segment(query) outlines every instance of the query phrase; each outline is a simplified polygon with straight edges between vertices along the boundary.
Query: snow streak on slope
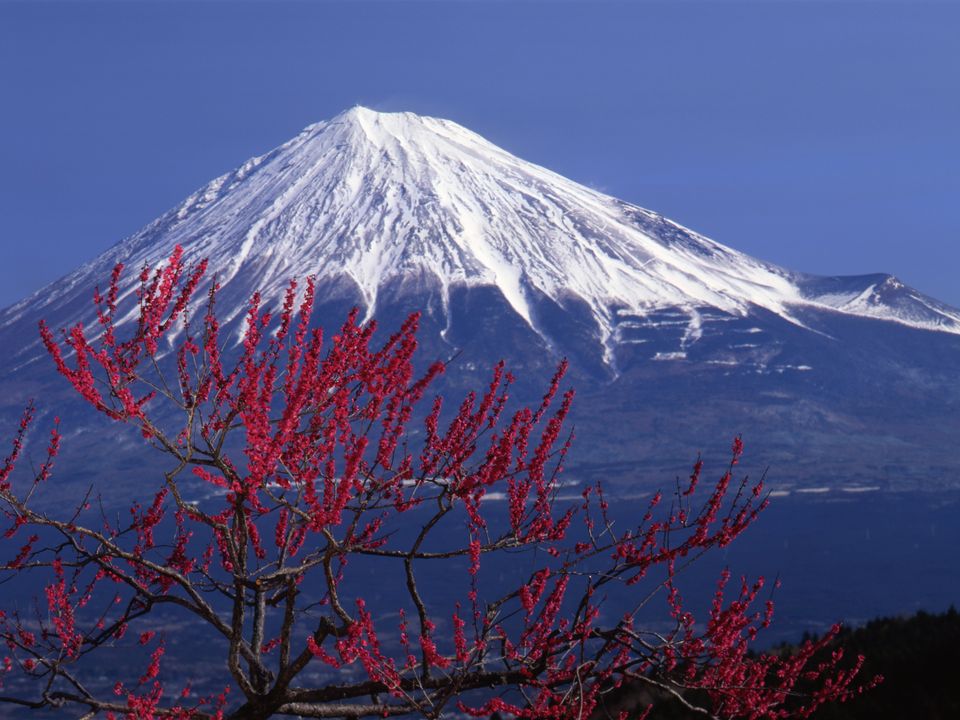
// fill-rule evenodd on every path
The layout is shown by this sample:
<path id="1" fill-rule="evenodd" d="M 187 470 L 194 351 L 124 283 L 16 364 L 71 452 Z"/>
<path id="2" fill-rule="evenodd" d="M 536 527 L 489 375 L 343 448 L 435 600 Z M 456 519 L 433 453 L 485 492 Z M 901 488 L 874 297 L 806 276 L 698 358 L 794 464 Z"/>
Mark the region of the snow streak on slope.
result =
<path id="1" fill-rule="evenodd" d="M 643 316 L 658 309 L 675 308 L 690 314 L 689 343 L 697 340 L 702 307 L 742 317 L 758 306 L 798 324 L 798 309 L 811 307 L 892 320 L 915 326 L 960 333 L 960 312 L 918 296 L 892 304 L 859 283 L 821 287 L 816 278 L 793 273 L 722 246 L 650 212 L 602 194 L 515 157 L 455 123 L 406 113 L 380 113 L 356 106 L 329 121 L 310 126 L 288 143 L 211 182 L 180 205 L 78 272 L 0 315 L 0 329 L 25 312 L 67 300 L 72 288 L 88 288 L 101 281 L 117 259 L 134 268 L 161 261 L 179 243 L 192 258 L 209 257 L 221 286 L 278 297 L 291 276 L 313 275 L 355 285 L 365 300 L 368 317 L 377 311 L 380 290 L 391 280 L 433 278 L 447 304 L 451 286 L 496 286 L 519 317 L 542 336 L 533 300 L 542 294 L 562 305 L 578 299 L 589 307 L 608 361 L 616 342 L 618 317 Z"/>

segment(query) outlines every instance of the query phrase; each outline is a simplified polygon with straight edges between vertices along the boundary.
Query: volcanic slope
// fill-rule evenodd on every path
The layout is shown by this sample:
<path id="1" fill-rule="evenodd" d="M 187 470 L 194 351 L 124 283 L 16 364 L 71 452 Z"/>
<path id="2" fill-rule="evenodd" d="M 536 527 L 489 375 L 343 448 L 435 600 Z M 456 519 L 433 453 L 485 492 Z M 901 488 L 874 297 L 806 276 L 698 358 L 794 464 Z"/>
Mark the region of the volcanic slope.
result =
<path id="1" fill-rule="evenodd" d="M 5 381 L 15 401 L 54 382 L 35 332 L 40 317 L 59 327 L 78 321 L 94 326 L 90 294 L 118 261 L 131 269 L 122 294 L 128 323 L 134 316 L 135 269 L 161 262 L 178 243 L 190 259 L 208 258 L 221 289 L 221 308 L 232 308 L 225 324 L 238 339 L 246 300 L 255 289 L 277 303 L 290 277 L 317 276 L 323 321 L 336 323 L 351 304 L 389 325 L 414 308 L 425 310 L 423 345 L 429 355 L 456 358 L 466 386 L 501 354 L 539 383 L 560 356 L 570 356 L 581 393 L 579 424 L 588 434 L 581 472 L 631 478 L 644 457 L 660 468 L 670 466 L 664 453 L 695 449 L 740 430 L 756 443 L 768 442 L 771 462 L 784 461 L 806 482 L 801 447 L 840 452 L 843 467 L 855 466 L 855 453 L 889 449 L 889 438 L 924 454 L 923 467 L 937 475 L 941 470 L 936 450 L 926 451 L 957 406 L 952 381 L 960 367 L 960 311 L 928 298 L 888 275 L 821 277 L 793 272 L 716 243 L 657 214 L 603 194 L 519 159 L 452 121 L 355 107 L 328 121 L 309 126 L 294 139 L 207 184 L 176 207 L 91 262 L 0 313 L 0 347 L 4 348 Z M 843 482 L 891 482 L 900 465 L 882 460 Z"/>

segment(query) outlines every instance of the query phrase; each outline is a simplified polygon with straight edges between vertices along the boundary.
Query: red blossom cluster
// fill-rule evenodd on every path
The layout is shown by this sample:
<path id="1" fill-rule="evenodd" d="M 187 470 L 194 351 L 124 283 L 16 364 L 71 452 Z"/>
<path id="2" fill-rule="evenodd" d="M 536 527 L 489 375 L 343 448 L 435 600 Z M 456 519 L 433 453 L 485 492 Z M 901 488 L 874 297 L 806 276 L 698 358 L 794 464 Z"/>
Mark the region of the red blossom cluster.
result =
<path id="1" fill-rule="evenodd" d="M 687 704 L 707 696 L 706 713 L 721 718 L 806 717 L 817 705 L 851 696 L 859 664 L 843 670 L 839 653 L 822 657 L 832 638 L 808 644 L 793 657 L 748 654 L 749 644 L 772 617 L 772 604 L 753 610 L 764 582 L 744 583 L 734 600 L 724 599 L 729 576 L 724 574 L 705 625 L 697 622 L 682 602 L 676 578 L 682 565 L 737 538 L 766 506 L 762 482 L 733 481 L 744 446 L 737 437 L 728 469 L 706 494 L 701 491 L 702 461 L 668 506 L 658 493 L 636 525 L 621 528 L 612 518 L 601 486 L 584 489 L 581 503 L 560 509 L 556 493 L 573 434 L 564 430 L 574 392 L 561 390 L 567 365 L 561 363 L 540 403 L 508 412 L 514 379 L 500 362 L 487 388 L 448 410 L 441 396 L 420 408 L 430 385 L 446 368 L 441 362 L 415 372 L 417 314 L 378 347 L 373 323 L 360 324 L 354 311 L 331 339 L 311 323 L 315 284 L 291 282 L 275 313 L 254 294 L 236 347 L 217 319 L 217 281 L 205 279 L 205 262 L 189 269 L 178 247 L 163 267 L 141 271 L 135 324 L 119 323 L 123 270 L 118 264 L 106 294 L 94 293 L 100 328 L 91 335 L 79 324 L 59 336 L 41 323 L 41 337 L 60 372 L 91 406 L 114 421 L 132 425 L 172 462 L 151 501 L 132 505 L 125 522 L 84 502 L 69 519 L 50 517 L 30 502 L 60 449 L 56 427 L 34 482 L 21 486 L 11 480 L 34 412 L 26 412 L 0 472 L 0 500 L 12 538 L 29 525 L 30 537 L 3 569 L 52 573 L 45 612 L 0 614 L 0 637 L 8 650 L 0 675 L 19 671 L 35 681 L 36 696 L 0 698 L 37 709 L 73 705 L 110 718 L 216 718 L 422 716 L 436 718 L 451 706 L 476 717 L 504 711 L 521 718 L 586 719 L 602 708 L 606 694 L 625 683 L 638 683 Z M 160 609 L 172 611 L 225 649 L 213 682 L 239 692 L 199 695 L 162 664 L 167 648 Z M 105 689 L 86 679 L 92 654 L 118 646 L 149 652 L 145 669 Z M 653 633 L 637 626 L 636 611 L 654 597 L 664 598 L 673 629 Z M 387 599 L 366 597 L 355 575 L 373 568 L 392 584 Z M 454 601 L 422 580 L 425 567 L 447 566 Z M 496 557 L 523 558 L 502 581 L 485 571 Z M 799 680 L 820 682 L 813 695 L 798 696 Z"/>

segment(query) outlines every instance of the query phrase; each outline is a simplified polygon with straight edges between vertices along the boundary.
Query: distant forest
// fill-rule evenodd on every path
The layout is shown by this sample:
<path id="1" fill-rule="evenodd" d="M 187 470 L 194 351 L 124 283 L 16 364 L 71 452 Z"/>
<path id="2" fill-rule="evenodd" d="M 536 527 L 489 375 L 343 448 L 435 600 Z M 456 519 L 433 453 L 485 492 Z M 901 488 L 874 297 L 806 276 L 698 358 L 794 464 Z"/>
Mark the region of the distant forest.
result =
<path id="1" fill-rule="evenodd" d="M 845 703 L 824 706 L 810 717 L 814 720 L 903 720 L 911 717 L 920 720 L 955 720 L 960 717 L 960 613 L 953 607 L 940 615 L 920 612 L 909 618 L 878 618 L 859 628 L 842 630 L 836 642 L 851 662 L 861 653 L 866 657 L 860 678 L 867 680 L 879 674 L 885 678 L 881 685 Z M 616 717 L 619 711 L 628 707 L 637 708 L 633 718 L 651 701 L 656 705 L 647 720 L 701 720 L 705 716 L 685 710 L 678 702 L 650 696 L 649 691 L 625 688 L 609 697 L 605 708 L 594 715 L 594 720 Z M 790 653 L 796 646 L 782 644 L 775 652 Z"/>

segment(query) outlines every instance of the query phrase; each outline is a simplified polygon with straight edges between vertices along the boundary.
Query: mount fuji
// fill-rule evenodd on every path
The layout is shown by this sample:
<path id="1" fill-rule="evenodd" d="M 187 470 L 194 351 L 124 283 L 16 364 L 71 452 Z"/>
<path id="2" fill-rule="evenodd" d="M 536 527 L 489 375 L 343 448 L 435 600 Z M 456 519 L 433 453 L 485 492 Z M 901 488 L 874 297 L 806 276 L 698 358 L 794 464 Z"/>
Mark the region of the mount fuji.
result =
<path id="1" fill-rule="evenodd" d="M 943 487 L 955 482 L 951 448 L 960 427 L 960 311 L 909 288 L 891 275 L 824 277 L 795 272 L 733 250 L 648 210 L 608 196 L 518 158 L 453 122 L 406 113 L 381 113 L 357 106 L 328 121 L 311 125 L 290 141 L 216 179 L 135 234 L 72 273 L 0 312 L 0 382 L 6 418 L 30 395 L 60 403 L 68 394 L 42 351 L 35 328 L 42 317 L 53 326 L 95 322 L 90 296 L 118 261 L 131 268 L 158 264 L 179 244 L 190 259 L 207 258 L 221 289 L 220 308 L 235 308 L 224 324 L 238 337 L 247 298 L 256 290 L 277 304 L 290 277 L 316 276 L 321 323 L 337 324 L 352 305 L 389 328 L 412 309 L 425 312 L 421 340 L 425 358 L 454 358 L 446 389 L 475 386 L 502 355 L 524 380 L 518 391 L 532 396 L 560 357 L 570 357 L 578 396 L 576 457 L 568 472 L 584 481 L 600 476 L 626 486 L 670 480 L 698 451 L 722 447 L 739 432 L 785 487 Z M 69 418 L 83 429 L 90 417 L 77 409 Z M 129 299 L 135 289 L 133 272 L 121 293 Z"/>

